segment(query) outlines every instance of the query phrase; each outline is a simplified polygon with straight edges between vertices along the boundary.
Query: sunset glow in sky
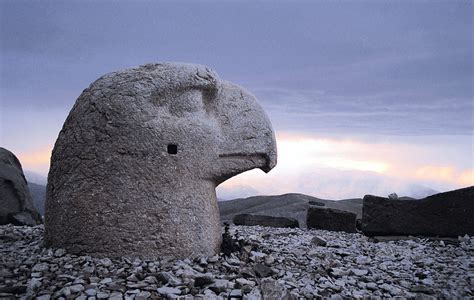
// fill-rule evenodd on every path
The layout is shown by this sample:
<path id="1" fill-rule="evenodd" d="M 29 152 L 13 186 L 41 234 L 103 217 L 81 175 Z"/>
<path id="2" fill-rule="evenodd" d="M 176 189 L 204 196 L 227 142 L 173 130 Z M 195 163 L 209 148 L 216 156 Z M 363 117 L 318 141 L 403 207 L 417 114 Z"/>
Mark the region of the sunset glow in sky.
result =
<path id="1" fill-rule="evenodd" d="M 262 194 L 297 192 L 330 199 L 361 197 L 366 194 L 424 196 L 430 193 L 474 185 L 474 128 L 472 18 L 473 4 L 469 1 L 420 2 L 359 1 L 269 2 L 237 1 L 228 2 L 94 1 L 0 1 L 0 146 L 9 149 L 19 157 L 24 169 L 46 177 L 52 148 L 64 121 L 75 100 L 90 83 L 105 73 L 150 62 L 175 61 L 198 63 L 210 66 L 224 79 L 238 83 L 253 93 L 269 116 L 276 132 L 278 149 L 278 166 L 269 173 L 253 170 L 232 178 L 218 187 L 218 197 L 225 199 Z"/>

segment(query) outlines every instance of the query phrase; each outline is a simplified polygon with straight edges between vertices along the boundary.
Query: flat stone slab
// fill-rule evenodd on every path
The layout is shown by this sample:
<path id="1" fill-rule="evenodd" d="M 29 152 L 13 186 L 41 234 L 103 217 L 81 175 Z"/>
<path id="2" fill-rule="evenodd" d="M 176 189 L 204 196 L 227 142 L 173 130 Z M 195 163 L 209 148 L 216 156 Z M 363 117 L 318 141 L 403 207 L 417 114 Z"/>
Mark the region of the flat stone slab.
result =
<path id="1" fill-rule="evenodd" d="M 366 195 L 363 200 L 363 205 L 362 230 L 367 236 L 400 235 L 409 235 L 454 237 L 474 234 L 474 187 L 466 188 L 438 194 L 419 200 L 390 200 L 387 198 Z"/>
<path id="2" fill-rule="evenodd" d="M 315 206 L 309 206 L 307 214 L 307 225 L 308 229 L 319 229 L 333 231 L 342 231 L 350 233 L 356 233 L 356 214 L 340 210 L 328 208 L 323 208 Z"/>
<path id="3" fill-rule="evenodd" d="M 299 224 L 297 220 L 292 218 L 281 217 L 277 217 L 264 215 L 240 214 L 233 217 L 233 222 L 235 225 L 254 226 L 260 226 L 277 227 L 298 228 Z"/>

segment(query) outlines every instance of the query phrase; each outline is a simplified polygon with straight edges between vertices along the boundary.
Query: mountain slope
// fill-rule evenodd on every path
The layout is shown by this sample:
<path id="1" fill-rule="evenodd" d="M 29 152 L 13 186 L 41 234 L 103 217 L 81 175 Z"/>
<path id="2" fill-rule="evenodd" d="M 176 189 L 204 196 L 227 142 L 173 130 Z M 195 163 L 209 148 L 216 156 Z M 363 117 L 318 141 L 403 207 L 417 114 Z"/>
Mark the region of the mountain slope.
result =
<path id="1" fill-rule="evenodd" d="M 244 213 L 257 214 L 295 218 L 299 221 L 301 226 L 306 227 L 306 212 L 309 206 L 309 201 L 324 203 L 327 207 L 356 213 L 360 219 L 362 212 L 362 199 L 356 198 L 336 201 L 332 200 L 326 200 L 302 194 L 292 193 L 283 195 L 269 196 L 257 196 L 241 199 L 218 202 L 222 222 L 232 222 L 233 215 Z"/>
<path id="2" fill-rule="evenodd" d="M 28 187 L 33 200 L 33 203 L 36 208 L 41 215 L 44 216 L 44 209 L 46 193 L 46 186 L 29 182 L 28 183 Z"/>

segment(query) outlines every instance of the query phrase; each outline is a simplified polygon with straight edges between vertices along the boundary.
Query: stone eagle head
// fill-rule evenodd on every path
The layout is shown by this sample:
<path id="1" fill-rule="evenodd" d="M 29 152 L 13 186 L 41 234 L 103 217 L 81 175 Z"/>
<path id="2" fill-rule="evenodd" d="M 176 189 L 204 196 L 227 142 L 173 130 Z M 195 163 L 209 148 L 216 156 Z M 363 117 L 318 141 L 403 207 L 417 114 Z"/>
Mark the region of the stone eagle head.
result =
<path id="1" fill-rule="evenodd" d="M 63 247 L 75 252 L 103 255 L 136 255 L 150 257 L 169 255 L 177 257 L 210 255 L 218 251 L 220 240 L 220 223 L 214 188 L 230 177 L 254 168 L 259 168 L 267 172 L 275 166 L 277 157 L 274 134 L 269 119 L 251 94 L 237 85 L 221 80 L 216 73 L 204 66 L 190 64 L 162 63 L 146 65 L 105 75 L 96 81 L 80 95 L 66 120 L 54 147 L 48 181 L 46 212 L 46 242 L 52 246 Z"/>

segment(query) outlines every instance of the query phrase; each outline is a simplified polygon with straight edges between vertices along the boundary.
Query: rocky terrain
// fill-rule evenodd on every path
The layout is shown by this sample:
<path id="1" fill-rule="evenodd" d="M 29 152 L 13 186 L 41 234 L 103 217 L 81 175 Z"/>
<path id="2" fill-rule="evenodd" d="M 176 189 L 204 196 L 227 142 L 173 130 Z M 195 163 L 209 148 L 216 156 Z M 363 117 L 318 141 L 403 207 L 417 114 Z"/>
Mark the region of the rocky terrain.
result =
<path id="1" fill-rule="evenodd" d="M 357 234 L 293 228 L 283 228 L 231 226 L 230 234 L 246 241 L 240 252 L 227 257 L 222 256 L 204 257 L 194 260 L 173 260 L 164 258 L 154 261 L 131 258 L 114 259 L 72 255 L 61 249 L 48 249 L 43 247 L 44 226 L 20 227 L 6 225 L 0 227 L 0 298 L 47 299 L 57 298 L 98 299 L 145 299 L 149 298 L 214 299 L 263 299 L 288 299 L 324 297 L 352 297 L 359 298 L 367 296 L 392 297 L 398 296 L 409 297 L 474 297 L 474 239 L 467 236 L 450 240 L 406 239 L 382 242 Z"/>
<path id="2" fill-rule="evenodd" d="M 354 213 L 360 218 L 362 217 L 362 199 L 358 198 L 339 200 L 326 200 L 302 194 L 294 193 L 270 196 L 255 196 L 242 199 L 238 199 L 218 202 L 222 222 L 231 222 L 233 218 L 236 214 L 250 214 L 265 215 L 279 217 L 287 217 L 297 219 L 301 227 L 306 227 L 306 216 L 309 203 L 318 203 L 322 204 L 326 207 Z"/>

